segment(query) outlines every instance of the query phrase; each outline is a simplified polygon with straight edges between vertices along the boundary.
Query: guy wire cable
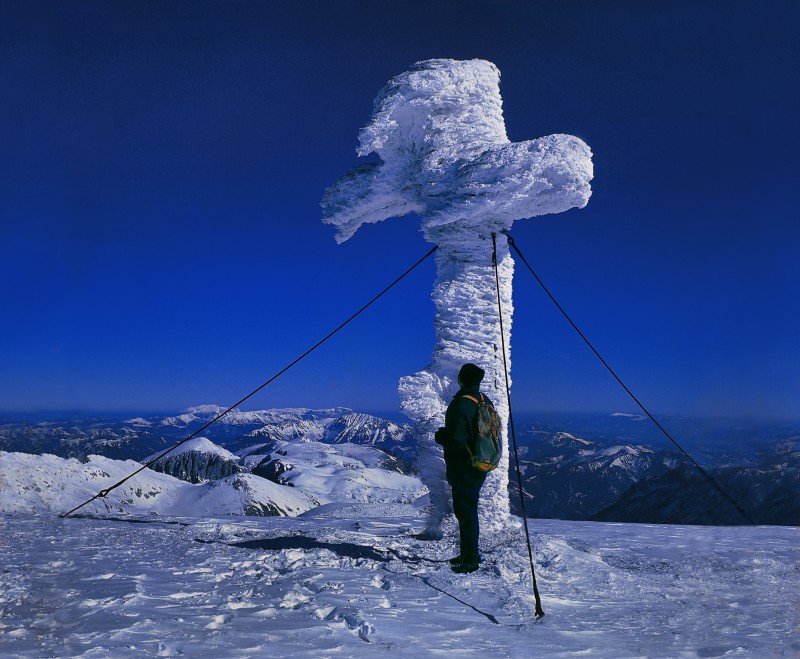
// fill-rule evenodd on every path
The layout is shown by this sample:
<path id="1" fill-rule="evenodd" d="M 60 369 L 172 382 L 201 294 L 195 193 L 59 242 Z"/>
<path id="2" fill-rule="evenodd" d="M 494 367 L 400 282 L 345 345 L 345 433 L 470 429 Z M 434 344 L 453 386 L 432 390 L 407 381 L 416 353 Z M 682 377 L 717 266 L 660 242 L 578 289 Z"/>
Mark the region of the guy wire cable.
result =
<path id="1" fill-rule="evenodd" d="M 499 277 L 496 248 L 496 235 L 493 231 L 492 236 L 493 245 L 492 260 L 495 273 L 498 310 L 500 324 L 501 346 L 502 351 L 506 391 L 509 410 L 509 423 L 513 445 L 517 479 L 520 498 L 522 517 L 526 540 L 526 545 L 529 557 L 532 580 L 532 585 L 535 602 L 535 618 L 540 620 L 545 614 L 542 605 L 535 574 L 533 557 L 524 498 L 518 454 L 511 404 L 510 390 L 503 324 Z"/>
<path id="2" fill-rule="evenodd" d="M 728 502 L 732 504 L 735 508 L 748 523 L 755 526 L 756 524 L 752 519 L 741 507 L 722 487 L 713 476 L 706 471 L 667 431 L 645 407 L 620 378 L 577 326 L 542 281 L 525 258 L 511 236 L 504 231 L 509 244 L 516 252 L 531 273 L 554 304 L 578 334 L 625 391 L 646 415 L 667 438 L 670 442 L 676 446 L 681 452 L 714 487 L 719 491 Z"/>

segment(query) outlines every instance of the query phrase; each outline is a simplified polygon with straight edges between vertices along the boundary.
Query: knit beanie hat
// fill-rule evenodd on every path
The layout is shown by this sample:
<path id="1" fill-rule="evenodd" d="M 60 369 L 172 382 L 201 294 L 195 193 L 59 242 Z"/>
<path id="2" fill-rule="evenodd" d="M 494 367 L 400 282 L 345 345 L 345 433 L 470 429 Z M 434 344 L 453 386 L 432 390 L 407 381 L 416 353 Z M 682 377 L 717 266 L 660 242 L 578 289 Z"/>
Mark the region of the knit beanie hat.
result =
<path id="1" fill-rule="evenodd" d="M 463 386 L 467 387 L 479 385 L 483 378 L 485 373 L 484 370 L 472 363 L 467 363 L 460 368 L 459 377 Z"/>

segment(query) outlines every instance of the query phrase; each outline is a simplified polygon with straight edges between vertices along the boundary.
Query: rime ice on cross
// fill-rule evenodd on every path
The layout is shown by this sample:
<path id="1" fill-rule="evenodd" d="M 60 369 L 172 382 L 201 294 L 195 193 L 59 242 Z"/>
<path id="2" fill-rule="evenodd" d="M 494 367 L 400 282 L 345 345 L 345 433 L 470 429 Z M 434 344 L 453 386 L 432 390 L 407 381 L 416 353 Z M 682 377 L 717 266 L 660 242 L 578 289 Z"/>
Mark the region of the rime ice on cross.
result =
<path id="1" fill-rule="evenodd" d="M 432 495 L 427 529 L 434 535 L 441 535 L 441 524 L 450 510 L 441 449 L 433 440 L 434 431 L 443 423 L 445 408 L 458 388 L 455 380 L 461 364 L 476 362 L 487 371 L 482 388 L 494 402 L 503 423 L 503 458 L 498 468 L 488 476 L 482 495 L 481 522 L 486 531 L 496 530 L 508 523 L 508 414 L 492 253 L 491 233 L 511 229 L 513 221 L 587 205 L 593 171 L 590 150 L 582 140 L 568 135 L 554 135 L 512 144 L 505 133 L 497 67 L 488 61 L 435 59 L 416 63 L 411 70 L 394 77 L 377 96 L 371 122 L 360 133 L 358 155 L 377 154 L 382 162 L 358 165 L 327 190 L 322 200 L 323 221 L 336 226 L 338 243 L 351 238 L 361 225 L 414 213 L 421 219 L 424 239 L 439 245 L 436 258 L 438 271 L 434 289 L 436 343 L 431 364 L 417 374 L 400 379 L 401 408 L 414 421 L 420 476 Z M 510 347 L 513 263 L 505 239 L 499 239 L 497 255 L 507 351 Z"/>

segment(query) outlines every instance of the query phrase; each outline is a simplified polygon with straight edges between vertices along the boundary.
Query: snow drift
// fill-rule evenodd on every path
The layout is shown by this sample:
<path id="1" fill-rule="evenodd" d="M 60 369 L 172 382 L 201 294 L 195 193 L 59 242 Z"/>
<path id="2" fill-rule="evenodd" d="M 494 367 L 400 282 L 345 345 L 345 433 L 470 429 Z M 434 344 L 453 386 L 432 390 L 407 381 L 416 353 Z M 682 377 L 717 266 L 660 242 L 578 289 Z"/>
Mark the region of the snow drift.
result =
<path id="1" fill-rule="evenodd" d="M 200 657 L 466 657 L 796 657 L 800 649 L 796 632 L 798 529 L 673 527 L 548 521 L 535 523 L 534 552 L 546 618 L 534 622 L 523 534 L 501 534 L 485 545 L 482 569 L 470 575 L 454 575 L 445 561 L 454 549 L 450 540 L 422 542 L 412 536 L 423 527 L 412 506 L 363 504 L 332 510 L 328 507 L 295 518 L 159 519 L 144 523 L 34 516 L 0 516 L 0 540 L 3 562 L 0 578 L 0 646 L 4 655 L 16 657 L 173 656 Z"/>

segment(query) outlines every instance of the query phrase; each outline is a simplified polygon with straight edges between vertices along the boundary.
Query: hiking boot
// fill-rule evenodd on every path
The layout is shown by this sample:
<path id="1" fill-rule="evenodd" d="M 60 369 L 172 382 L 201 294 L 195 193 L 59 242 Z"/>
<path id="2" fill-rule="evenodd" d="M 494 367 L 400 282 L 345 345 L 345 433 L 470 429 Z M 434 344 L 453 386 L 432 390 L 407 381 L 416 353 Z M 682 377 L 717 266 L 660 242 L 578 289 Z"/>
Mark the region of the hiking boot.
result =
<path id="1" fill-rule="evenodd" d="M 449 559 L 449 563 L 454 566 L 456 565 L 460 565 L 463 561 L 463 559 L 461 555 L 456 556 L 456 557 Z M 476 562 L 481 563 L 481 559 L 479 555 Z"/>
<path id="2" fill-rule="evenodd" d="M 477 555 L 473 557 L 463 557 L 458 563 L 454 563 L 451 569 L 455 573 L 470 573 L 476 571 L 479 567 L 480 559 Z"/>

